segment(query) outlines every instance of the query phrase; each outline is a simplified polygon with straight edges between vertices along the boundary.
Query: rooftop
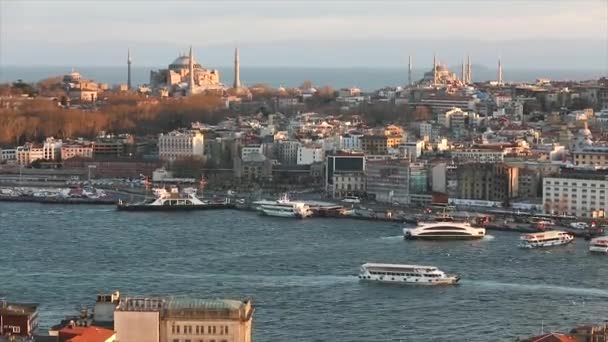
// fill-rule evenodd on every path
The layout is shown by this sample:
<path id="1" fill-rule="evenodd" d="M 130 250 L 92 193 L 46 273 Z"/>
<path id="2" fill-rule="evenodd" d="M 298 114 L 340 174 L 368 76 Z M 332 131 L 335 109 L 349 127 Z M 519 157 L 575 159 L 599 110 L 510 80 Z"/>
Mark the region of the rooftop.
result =
<path id="1" fill-rule="evenodd" d="M 0 301 L 0 314 L 9 315 L 28 315 L 36 313 L 39 304 L 27 303 L 14 303 L 4 302 Z"/>
<path id="2" fill-rule="evenodd" d="M 166 308 L 169 310 L 181 310 L 185 309 L 202 310 L 238 310 L 242 308 L 247 302 L 240 301 L 236 300 L 220 299 L 205 299 L 183 298 L 172 298 L 167 300 Z"/>

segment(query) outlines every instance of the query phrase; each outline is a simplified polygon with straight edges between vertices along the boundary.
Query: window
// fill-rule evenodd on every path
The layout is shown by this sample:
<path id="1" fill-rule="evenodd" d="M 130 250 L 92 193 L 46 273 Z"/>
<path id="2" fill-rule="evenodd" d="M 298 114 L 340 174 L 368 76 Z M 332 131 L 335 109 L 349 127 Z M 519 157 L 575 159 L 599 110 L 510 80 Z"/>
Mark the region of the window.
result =
<path id="1" fill-rule="evenodd" d="M 180 327 L 178 324 L 176 327 L 176 333 L 179 334 L 180 332 Z"/>
<path id="2" fill-rule="evenodd" d="M 172 325 L 172 333 L 175 334 L 176 332 L 176 330 L 175 325 Z"/>
<path id="3" fill-rule="evenodd" d="M 173 339 L 173 342 L 179 342 L 179 339 Z"/>
<path id="4" fill-rule="evenodd" d="M 216 326 L 213 326 L 213 334 L 216 334 Z"/>

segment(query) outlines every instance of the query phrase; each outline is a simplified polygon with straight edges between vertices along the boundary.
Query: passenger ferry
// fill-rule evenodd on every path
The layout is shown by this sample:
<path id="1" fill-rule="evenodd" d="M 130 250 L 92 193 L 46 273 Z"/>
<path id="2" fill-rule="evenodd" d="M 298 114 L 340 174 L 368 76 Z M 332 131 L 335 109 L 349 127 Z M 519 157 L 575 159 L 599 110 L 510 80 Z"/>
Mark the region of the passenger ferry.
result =
<path id="1" fill-rule="evenodd" d="M 151 202 L 145 201 L 138 203 L 129 203 L 119 200 L 117 207 L 118 210 L 129 211 L 179 211 L 198 210 L 213 209 L 232 208 L 235 206 L 226 199 L 221 202 L 215 202 L 203 201 L 196 196 L 196 192 L 191 189 L 186 189 L 181 193 L 178 187 L 174 186 L 168 190 L 165 188 L 157 188 L 153 190 L 157 198 Z"/>
<path id="2" fill-rule="evenodd" d="M 525 248 L 530 248 L 547 247 L 567 244 L 573 241 L 575 237 L 571 234 L 563 231 L 554 230 L 548 231 L 536 233 L 523 234 L 520 238 L 520 247 Z"/>
<path id="3" fill-rule="evenodd" d="M 608 236 L 602 236 L 593 239 L 590 241 L 589 250 L 590 252 L 607 253 L 608 253 Z"/>
<path id="4" fill-rule="evenodd" d="M 419 222 L 416 228 L 407 228 L 403 229 L 404 239 L 412 240 L 415 239 L 442 240 L 459 240 L 480 239 L 484 237 L 486 232 L 484 228 L 473 227 L 469 222 L 456 222 L 452 219 L 448 217 L 443 217 L 434 222 Z"/>
<path id="5" fill-rule="evenodd" d="M 260 214 L 270 216 L 290 218 L 306 218 L 312 216 L 312 211 L 309 205 L 303 202 L 289 200 L 286 194 L 283 197 L 275 201 L 263 201 L 257 202 L 258 206 L 257 209 Z"/>
<path id="6" fill-rule="evenodd" d="M 393 283 L 425 285 L 453 285 L 458 283 L 461 277 L 454 275 L 447 275 L 436 267 L 432 266 L 410 265 L 394 264 L 372 263 L 367 263 L 360 266 L 359 280 Z"/>

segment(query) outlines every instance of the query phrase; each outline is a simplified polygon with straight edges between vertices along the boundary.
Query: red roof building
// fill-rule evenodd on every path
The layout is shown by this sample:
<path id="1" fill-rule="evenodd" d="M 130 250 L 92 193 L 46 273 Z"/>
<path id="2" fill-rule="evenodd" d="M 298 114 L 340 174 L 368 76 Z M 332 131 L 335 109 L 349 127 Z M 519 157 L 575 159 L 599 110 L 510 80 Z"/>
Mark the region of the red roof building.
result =
<path id="1" fill-rule="evenodd" d="M 92 326 L 87 327 L 77 326 L 67 326 L 69 327 L 62 328 L 59 332 L 59 342 L 112 342 L 116 341 L 116 335 L 114 331 L 108 329 Z"/>
<path id="2" fill-rule="evenodd" d="M 529 338 L 522 341 L 520 342 L 576 342 L 576 339 L 568 335 L 567 335 L 560 333 L 548 333 L 542 335 Z"/>

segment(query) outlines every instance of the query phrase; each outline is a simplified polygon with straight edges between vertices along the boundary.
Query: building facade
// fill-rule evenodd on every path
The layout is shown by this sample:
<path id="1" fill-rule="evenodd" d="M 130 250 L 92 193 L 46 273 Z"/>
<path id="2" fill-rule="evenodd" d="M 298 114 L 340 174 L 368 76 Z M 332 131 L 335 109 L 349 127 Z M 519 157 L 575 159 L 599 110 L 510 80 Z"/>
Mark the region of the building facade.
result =
<path id="1" fill-rule="evenodd" d="M 30 304 L 10 303 L 0 298 L 0 336 L 31 336 L 35 333 L 38 326 L 38 304 Z"/>
<path id="2" fill-rule="evenodd" d="M 591 170 L 580 170 L 576 172 L 562 172 L 561 176 L 553 177 L 545 177 L 543 180 L 543 205 L 545 213 L 556 214 L 563 214 L 581 217 L 605 217 L 605 213 L 608 209 L 608 203 L 606 191 L 608 191 L 608 178 L 606 172 L 595 171 Z"/>
<path id="3" fill-rule="evenodd" d="M 363 151 L 367 154 L 386 154 L 388 150 L 388 137 L 384 135 L 366 135 L 361 138 L 361 147 Z"/>
<path id="4" fill-rule="evenodd" d="M 165 307 L 166 299 L 159 297 L 128 297 L 121 300 L 119 305 L 114 312 L 114 329 L 116 332 L 117 341 L 124 342 L 160 342 L 160 317 L 162 309 Z"/>
<path id="5" fill-rule="evenodd" d="M 297 165 L 309 165 L 320 162 L 323 162 L 325 158 L 325 154 L 323 149 L 319 147 L 312 147 L 300 146 L 298 149 Z"/>
<path id="6" fill-rule="evenodd" d="M 365 184 L 366 160 L 364 154 L 352 154 L 343 153 L 335 155 L 326 156 L 325 175 L 325 187 L 326 193 L 335 198 L 346 195 L 351 195 L 355 193 L 360 194 L 365 191 Z"/>
<path id="7" fill-rule="evenodd" d="M 454 192 L 447 191 L 450 198 L 466 199 L 490 201 L 498 201 L 502 202 L 507 201 L 518 196 L 518 168 L 505 165 L 501 163 L 470 163 L 457 166 L 453 175 L 448 175 L 448 189 Z M 454 175 L 456 184 L 450 184 L 450 181 L 454 181 Z"/>
<path id="8" fill-rule="evenodd" d="M 93 158 L 93 145 L 71 144 L 69 145 L 65 144 L 61 148 L 61 160 L 65 161 L 65 160 L 76 157 L 86 158 L 90 159 Z"/>
<path id="9" fill-rule="evenodd" d="M 451 155 L 454 160 L 455 161 L 463 163 L 471 162 L 478 163 L 500 163 L 504 161 L 504 157 L 506 153 L 502 150 L 498 151 L 497 150 L 475 149 L 468 149 L 466 150 L 457 150 L 451 151 Z"/>
<path id="10" fill-rule="evenodd" d="M 398 202 L 404 204 L 409 203 L 409 163 L 404 160 L 387 160 L 383 161 L 372 161 L 367 163 L 367 172 L 366 191 L 369 196 L 375 198 L 375 201 L 389 203 Z"/>
<path id="11" fill-rule="evenodd" d="M 169 161 L 173 161 L 178 159 L 202 157 L 204 156 L 204 135 L 200 132 L 196 131 L 186 132 L 174 131 L 169 133 L 159 135 L 158 146 L 159 159 Z"/>

